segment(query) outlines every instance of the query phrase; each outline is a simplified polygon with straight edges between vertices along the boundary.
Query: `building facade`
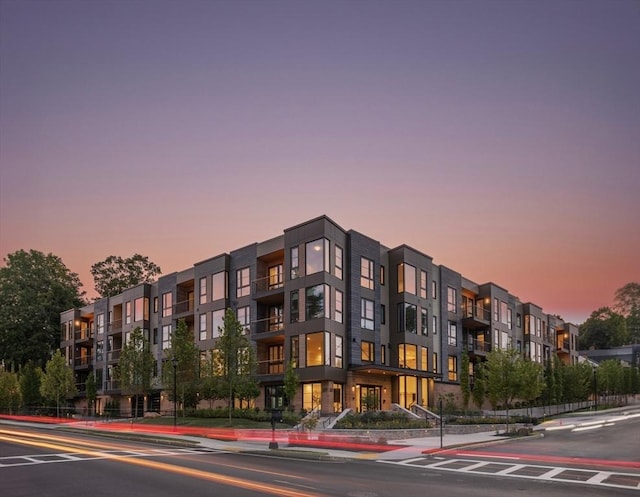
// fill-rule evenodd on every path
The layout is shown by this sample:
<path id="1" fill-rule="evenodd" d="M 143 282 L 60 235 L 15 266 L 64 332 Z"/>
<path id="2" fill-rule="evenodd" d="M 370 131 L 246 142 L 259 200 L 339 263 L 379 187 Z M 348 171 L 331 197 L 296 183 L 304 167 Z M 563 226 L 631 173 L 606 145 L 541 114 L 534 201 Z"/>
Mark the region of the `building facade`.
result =
<path id="1" fill-rule="evenodd" d="M 334 413 L 349 407 L 359 412 L 367 408 L 390 409 L 392 405 L 434 407 L 441 394 L 458 392 L 462 351 L 469 352 L 471 381 L 476 367 L 495 348 L 514 347 L 529 358 L 542 363 L 556 353 L 566 363 L 577 363 L 577 327 L 545 312 L 537 305 L 522 301 L 494 283 L 476 284 L 452 269 L 434 264 L 431 257 L 404 244 L 391 249 L 359 232 L 343 229 L 324 215 L 284 230 L 282 235 L 204 260 L 183 271 L 165 275 L 152 284 L 141 284 L 113 297 L 100 299 L 82 308 L 61 313 L 62 336 L 61 349 L 74 370 L 80 393 L 77 404 L 82 405 L 87 377 L 95 371 L 98 389 L 98 413 L 110 401 L 120 402 L 121 413 L 131 413 L 131 405 L 140 405 L 140 410 L 160 411 L 171 409 L 159 380 L 173 331 L 179 319 L 184 319 L 202 352 L 214 348 L 226 308 L 233 309 L 257 351 L 260 393 L 255 406 L 266 410 L 285 406 L 283 387 L 285 367 L 292 361 L 300 381 L 299 391 L 292 403 L 298 408 Z M 122 347 L 135 327 L 141 328 L 151 345 L 157 364 L 155 390 L 141 404 L 121 395 L 114 373 Z"/>

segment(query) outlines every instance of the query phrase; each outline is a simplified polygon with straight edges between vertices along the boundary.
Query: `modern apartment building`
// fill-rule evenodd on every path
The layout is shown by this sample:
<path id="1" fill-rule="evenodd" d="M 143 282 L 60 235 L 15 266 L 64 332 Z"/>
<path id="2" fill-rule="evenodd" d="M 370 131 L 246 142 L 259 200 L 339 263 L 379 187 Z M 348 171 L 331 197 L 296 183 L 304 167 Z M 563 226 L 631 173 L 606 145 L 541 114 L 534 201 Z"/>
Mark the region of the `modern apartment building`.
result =
<path id="1" fill-rule="evenodd" d="M 121 396 L 114 372 L 123 345 L 134 328 L 140 327 L 149 340 L 158 365 L 158 379 L 178 320 L 184 319 L 202 352 L 214 348 L 226 308 L 233 309 L 256 348 L 259 365 L 260 394 L 255 405 L 265 410 L 284 406 L 283 382 L 286 365 L 292 360 L 301 383 L 293 405 L 309 410 L 318 408 L 324 413 L 339 412 L 346 408 L 362 411 L 374 398 L 378 409 L 390 409 L 392 405 L 433 407 L 442 394 L 459 392 L 461 356 L 467 350 L 470 357 L 470 374 L 492 349 L 514 346 L 532 360 L 543 362 L 556 353 L 567 363 L 577 363 L 577 327 L 545 312 L 537 305 L 522 301 L 495 283 L 476 284 L 452 269 L 434 264 L 431 256 L 405 245 L 391 249 L 359 232 L 344 229 L 327 217 L 322 216 L 284 230 L 282 235 L 198 262 L 188 269 L 161 277 L 157 282 L 135 286 L 118 295 L 61 313 L 62 335 L 61 348 L 75 372 L 80 392 L 78 402 L 81 406 L 86 379 L 93 370 L 98 384 L 99 412 L 109 400 L 120 401 L 122 413 L 132 412 L 129 398 Z M 170 410 L 159 380 L 153 393 L 146 400 L 144 410 Z"/>

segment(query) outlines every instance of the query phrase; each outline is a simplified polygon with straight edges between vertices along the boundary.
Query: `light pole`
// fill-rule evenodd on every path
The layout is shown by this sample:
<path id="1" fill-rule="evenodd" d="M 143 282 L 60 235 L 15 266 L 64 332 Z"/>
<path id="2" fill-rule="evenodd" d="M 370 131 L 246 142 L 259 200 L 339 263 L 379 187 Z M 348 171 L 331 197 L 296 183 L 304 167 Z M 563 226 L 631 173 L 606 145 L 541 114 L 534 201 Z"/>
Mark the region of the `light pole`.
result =
<path id="1" fill-rule="evenodd" d="M 174 398 L 173 415 L 173 421 L 174 431 L 176 430 L 177 420 L 177 368 L 178 360 L 175 354 L 172 359 L 173 371 L 173 394 Z"/>

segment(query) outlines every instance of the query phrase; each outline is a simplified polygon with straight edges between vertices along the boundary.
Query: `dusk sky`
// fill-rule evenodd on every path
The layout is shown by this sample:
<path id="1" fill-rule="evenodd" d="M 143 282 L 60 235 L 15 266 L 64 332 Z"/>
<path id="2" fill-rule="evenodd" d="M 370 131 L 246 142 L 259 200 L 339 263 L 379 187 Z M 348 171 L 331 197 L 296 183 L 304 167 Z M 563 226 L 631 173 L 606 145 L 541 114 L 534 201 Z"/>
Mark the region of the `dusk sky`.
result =
<path id="1" fill-rule="evenodd" d="M 168 274 L 207 258 L 280 235 L 284 229 L 325 213 L 345 229 L 354 229 L 391 247 L 406 243 L 478 283 L 492 281 L 524 300 L 579 324 L 597 308 L 612 304 L 615 290 L 632 281 L 640 281 L 640 0 L 570 1 L 160 1 L 36 1 L 0 0 L 0 259 L 21 248 L 59 255 L 69 269 L 79 274 L 89 297 L 95 297 L 89 266 L 111 255 L 145 254 Z"/>

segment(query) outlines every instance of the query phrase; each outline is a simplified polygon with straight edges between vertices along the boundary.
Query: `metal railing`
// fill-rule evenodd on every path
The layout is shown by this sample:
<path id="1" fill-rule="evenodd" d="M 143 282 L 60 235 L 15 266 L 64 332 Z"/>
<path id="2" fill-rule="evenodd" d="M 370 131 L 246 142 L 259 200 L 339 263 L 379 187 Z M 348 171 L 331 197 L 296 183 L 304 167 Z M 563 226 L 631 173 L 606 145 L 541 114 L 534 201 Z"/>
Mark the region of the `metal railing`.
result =
<path id="1" fill-rule="evenodd" d="M 251 329 L 252 333 L 260 333 L 280 331 L 284 329 L 284 320 L 283 316 L 275 316 L 273 317 L 265 318 L 261 319 L 251 322 Z"/>
<path id="2" fill-rule="evenodd" d="M 106 353 L 107 357 L 107 361 L 118 361 L 120 357 L 121 351 L 121 349 L 113 349 L 115 350 L 107 351 Z"/>
<path id="3" fill-rule="evenodd" d="M 173 306 L 173 310 L 174 314 L 181 314 L 186 313 L 193 312 L 195 305 L 195 299 L 189 299 L 184 301 L 176 302 Z"/>
<path id="4" fill-rule="evenodd" d="M 475 339 L 470 337 L 467 342 L 468 350 L 470 351 L 487 353 L 491 351 L 491 344 L 482 340 Z"/>
<path id="5" fill-rule="evenodd" d="M 93 328 L 85 328 L 74 332 L 74 338 L 76 341 L 90 339 L 93 337 L 93 332 L 94 332 Z"/>
<path id="6" fill-rule="evenodd" d="M 284 287 L 284 272 L 279 272 L 279 273 L 260 278 L 253 281 L 254 291 L 257 292 L 271 291 L 281 289 Z"/>
<path id="7" fill-rule="evenodd" d="M 284 360 L 273 360 L 271 361 L 260 361 L 258 364 L 258 374 L 280 374 L 284 373 Z"/>
<path id="8" fill-rule="evenodd" d="M 91 356 L 85 356 L 81 357 L 78 357 L 74 359 L 74 366 L 88 366 L 92 364 L 92 360 Z"/>
<path id="9" fill-rule="evenodd" d="M 472 305 L 467 305 L 462 307 L 462 318 L 475 318 L 479 319 L 483 321 L 491 321 L 490 317 L 491 315 L 490 310 L 480 306 Z"/>

